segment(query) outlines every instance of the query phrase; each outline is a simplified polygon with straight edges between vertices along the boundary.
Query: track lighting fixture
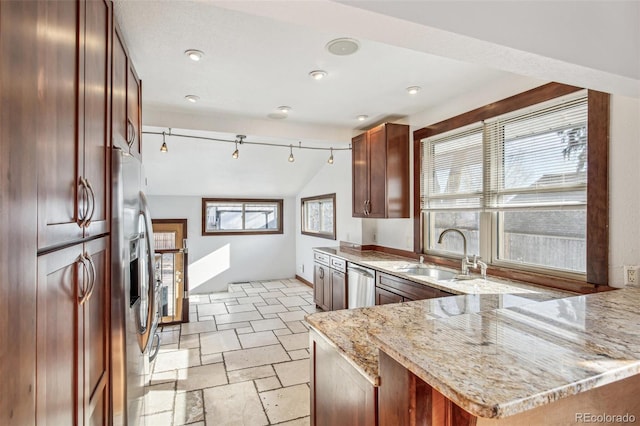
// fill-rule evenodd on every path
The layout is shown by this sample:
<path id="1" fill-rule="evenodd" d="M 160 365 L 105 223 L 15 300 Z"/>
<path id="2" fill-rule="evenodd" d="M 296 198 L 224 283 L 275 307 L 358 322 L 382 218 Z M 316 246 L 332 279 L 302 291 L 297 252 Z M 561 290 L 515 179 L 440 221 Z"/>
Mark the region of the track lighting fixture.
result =
<path id="1" fill-rule="evenodd" d="M 294 156 L 293 155 L 292 149 L 292 145 L 290 145 L 290 156 L 288 158 L 288 162 L 294 162 L 295 160 Z"/>
<path id="2" fill-rule="evenodd" d="M 160 149 L 160 152 L 165 153 L 169 152 L 168 151 L 168 147 L 166 143 L 165 136 L 165 132 L 162 132 L 163 140 L 163 142 Z"/>
<path id="3" fill-rule="evenodd" d="M 162 143 L 160 151 L 164 153 L 168 152 L 168 146 L 166 141 L 166 137 L 177 137 L 185 139 L 190 139 L 205 140 L 215 142 L 231 143 L 235 144 L 235 149 L 231 155 L 233 159 L 238 159 L 240 145 L 254 145 L 266 147 L 276 147 L 280 148 L 289 146 L 290 152 L 287 162 L 295 162 L 295 158 L 293 154 L 293 144 L 289 144 L 269 142 L 245 141 L 246 135 L 236 135 L 236 139 L 225 139 L 202 136 L 173 133 L 170 127 L 168 132 L 150 131 L 141 132 L 146 135 L 155 135 L 162 136 Z M 342 148 L 327 147 L 319 146 L 303 146 L 300 140 L 297 148 L 301 150 L 326 151 L 331 151 L 326 163 L 333 164 L 334 162 L 333 151 L 352 150 L 351 146 Z"/>
<path id="4" fill-rule="evenodd" d="M 235 150 L 232 155 L 232 158 L 237 159 L 238 159 L 239 155 L 238 144 L 242 145 L 244 138 L 246 138 L 246 135 L 236 135 L 235 146 Z"/>

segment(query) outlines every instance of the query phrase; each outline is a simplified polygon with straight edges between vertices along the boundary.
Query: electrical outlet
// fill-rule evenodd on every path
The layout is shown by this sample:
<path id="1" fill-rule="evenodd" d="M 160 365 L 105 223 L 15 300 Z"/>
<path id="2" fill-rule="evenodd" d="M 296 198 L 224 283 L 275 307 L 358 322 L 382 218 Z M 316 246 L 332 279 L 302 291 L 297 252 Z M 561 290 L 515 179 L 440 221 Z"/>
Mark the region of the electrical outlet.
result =
<path id="1" fill-rule="evenodd" d="M 623 269 L 624 271 L 624 284 L 627 285 L 633 285 L 638 283 L 638 269 L 639 269 L 637 265 L 624 265 Z"/>

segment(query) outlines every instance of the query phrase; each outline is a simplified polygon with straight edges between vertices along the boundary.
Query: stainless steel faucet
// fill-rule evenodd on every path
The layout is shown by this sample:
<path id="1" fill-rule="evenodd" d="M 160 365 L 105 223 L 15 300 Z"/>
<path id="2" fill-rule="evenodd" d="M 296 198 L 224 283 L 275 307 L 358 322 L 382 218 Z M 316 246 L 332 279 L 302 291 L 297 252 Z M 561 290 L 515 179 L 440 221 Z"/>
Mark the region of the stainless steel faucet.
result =
<path id="1" fill-rule="evenodd" d="M 469 276 L 468 266 L 470 265 L 467 253 L 467 243 L 465 235 L 459 230 L 454 228 L 449 228 L 442 231 L 438 239 L 438 244 L 442 244 L 443 237 L 448 233 L 453 232 L 458 233 L 462 237 L 463 241 L 463 246 L 464 256 L 461 262 L 461 275 L 465 276 Z"/>
<path id="2" fill-rule="evenodd" d="M 470 267 L 475 269 L 480 268 L 481 274 L 483 278 L 486 278 L 486 273 L 487 267 L 486 263 L 480 261 L 478 256 L 476 255 L 473 256 L 473 262 L 469 262 L 467 251 L 467 243 L 465 235 L 459 230 L 454 228 L 449 228 L 442 231 L 438 239 L 438 244 L 441 244 L 444 236 L 445 235 L 450 232 L 454 232 L 459 234 L 463 240 L 463 248 L 464 256 L 461 261 L 461 275 L 457 278 L 471 278 L 469 274 L 469 269 Z"/>

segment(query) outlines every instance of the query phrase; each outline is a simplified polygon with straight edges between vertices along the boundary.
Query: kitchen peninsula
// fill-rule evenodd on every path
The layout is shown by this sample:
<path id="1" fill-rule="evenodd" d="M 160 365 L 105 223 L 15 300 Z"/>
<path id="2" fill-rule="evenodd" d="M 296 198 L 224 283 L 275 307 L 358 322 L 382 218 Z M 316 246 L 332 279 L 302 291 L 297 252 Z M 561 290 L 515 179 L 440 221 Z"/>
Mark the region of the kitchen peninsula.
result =
<path id="1" fill-rule="evenodd" d="M 486 281 L 487 294 L 465 294 L 461 288 L 453 290 L 451 282 L 438 283 L 456 296 L 357 309 L 312 314 L 308 316 L 312 354 L 312 424 L 450 424 L 455 425 L 576 424 L 578 415 L 604 413 L 640 417 L 640 344 L 636 330 L 640 317 L 636 308 L 640 302 L 640 287 L 580 296 L 534 286 L 523 286 L 519 295 L 520 284 Z M 383 262 L 388 273 L 399 260 L 377 259 L 367 263 Z M 474 283 L 455 284 L 482 288 L 481 278 Z"/>

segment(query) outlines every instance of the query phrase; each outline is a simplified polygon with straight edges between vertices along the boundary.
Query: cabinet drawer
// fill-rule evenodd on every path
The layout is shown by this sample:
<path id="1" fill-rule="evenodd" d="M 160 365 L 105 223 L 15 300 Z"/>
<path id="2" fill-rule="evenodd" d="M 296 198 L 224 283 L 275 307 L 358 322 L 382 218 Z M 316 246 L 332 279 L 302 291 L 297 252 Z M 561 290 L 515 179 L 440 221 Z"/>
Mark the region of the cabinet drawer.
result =
<path id="1" fill-rule="evenodd" d="M 346 261 L 343 259 L 336 257 L 331 256 L 330 260 L 330 264 L 331 268 L 335 269 L 341 272 L 346 272 Z"/>
<path id="2" fill-rule="evenodd" d="M 441 291 L 426 285 L 415 283 L 404 279 L 381 273 L 377 275 L 377 286 L 388 290 L 400 295 L 409 300 L 418 300 L 441 297 Z"/>
<path id="3" fill-rule="evenodd" d="M 318 252 L 314 252 L 314 258 L 315 262 L 317 262 L 323 264 L 327 266 L 330 266 L 330 256 L 327 254 Z"/>

